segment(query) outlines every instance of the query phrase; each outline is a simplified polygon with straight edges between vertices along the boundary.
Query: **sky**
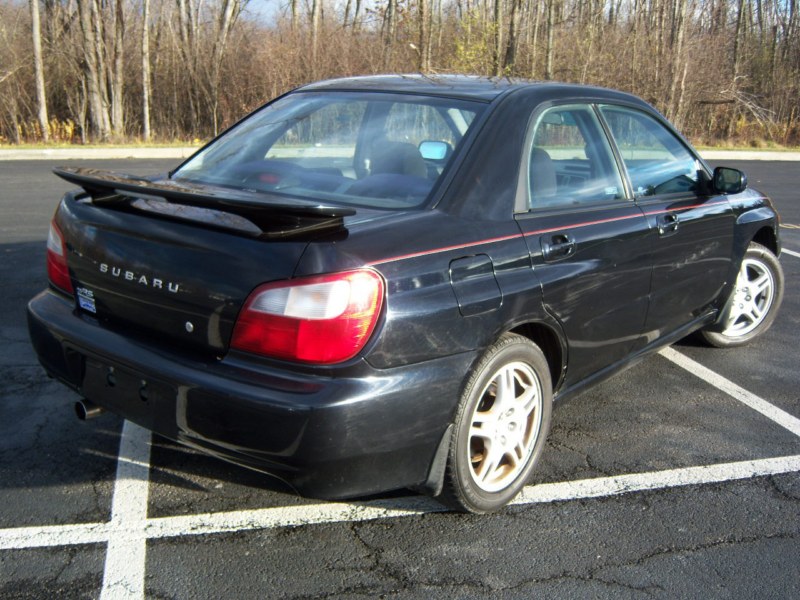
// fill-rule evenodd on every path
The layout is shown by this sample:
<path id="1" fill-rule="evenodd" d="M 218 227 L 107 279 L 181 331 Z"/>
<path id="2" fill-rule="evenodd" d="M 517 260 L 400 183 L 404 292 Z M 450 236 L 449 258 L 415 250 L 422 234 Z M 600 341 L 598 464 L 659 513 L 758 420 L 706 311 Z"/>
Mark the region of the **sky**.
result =
<path id="1" fill-rule="evenodd" d="M 288 0 L 248 0 L 244 10 L 245 14 L 250 18 L 254 18 L 261 21 L 268 22 L 272 20 L 276 14 L 277 14 L 288 4 Z"/>

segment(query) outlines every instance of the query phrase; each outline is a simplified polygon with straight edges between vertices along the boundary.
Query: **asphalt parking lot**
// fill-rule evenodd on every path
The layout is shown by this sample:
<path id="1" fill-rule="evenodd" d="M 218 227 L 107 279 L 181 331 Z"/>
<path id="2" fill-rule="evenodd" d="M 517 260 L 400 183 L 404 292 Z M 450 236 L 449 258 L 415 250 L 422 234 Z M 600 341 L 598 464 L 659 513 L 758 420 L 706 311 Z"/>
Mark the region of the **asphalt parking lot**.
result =
<path id="1" fill-rule="evenodd" d="M 517 503 L 497 515 L 473 516 L 445 512 L 436 502 L 405 492 L 345 503 L 326 503 L 297 497 L 264 476 L 188 451 L 108 414 L 83 424 L 73 416 L 74 394 L 44 375 L 27 340 L 25 302 L 45 286 L 45 241 L 50 217 L 66 184 L 50 174 L 51 161 L 0 162 L 0 460 L 0 598 L 652 598 L 795 598 L 800 596 L 800 370 L 798 364 L 800 246 L 800 165 L 789 162 L 725 163 L 748 172 L 751 185 L 770 195 L 781 213 L 787 287 L 781 313 L 770 332 L 747 349 L 717 350 L 687 339 L 554 410 L 553 429 L 540 468 Z M 171 160 L 91 161 L 92 165 L 139 173 L 162 172 L 176 163 Z"/>

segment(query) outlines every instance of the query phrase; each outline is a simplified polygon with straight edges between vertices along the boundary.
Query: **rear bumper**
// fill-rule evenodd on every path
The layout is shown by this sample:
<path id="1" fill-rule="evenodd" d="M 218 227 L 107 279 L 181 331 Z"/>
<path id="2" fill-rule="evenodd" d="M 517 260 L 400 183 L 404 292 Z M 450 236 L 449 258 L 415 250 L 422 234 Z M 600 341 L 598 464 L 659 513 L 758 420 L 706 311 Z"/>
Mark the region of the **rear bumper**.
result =
<path id="1" fill-rule="evenodd" d="M 222 361 L 191 358 L 122 336 L 77 313 L 70 301 L 46 290 L 33 299 L 27 308 L 30 337 L 42 365 L 51 374 L 93 402 L 159 434 L 227 460 L 274 475 L 307 496 L 334 499 L 375 493 L 425 483 L 440 441 L 454 413 L 462 380 L 475 355 L 463 354 L 383 371 L 373 369 L 363 361 L 336 373 L 293 372 L 251 361 L 246 357 L 227 357 Z"/>

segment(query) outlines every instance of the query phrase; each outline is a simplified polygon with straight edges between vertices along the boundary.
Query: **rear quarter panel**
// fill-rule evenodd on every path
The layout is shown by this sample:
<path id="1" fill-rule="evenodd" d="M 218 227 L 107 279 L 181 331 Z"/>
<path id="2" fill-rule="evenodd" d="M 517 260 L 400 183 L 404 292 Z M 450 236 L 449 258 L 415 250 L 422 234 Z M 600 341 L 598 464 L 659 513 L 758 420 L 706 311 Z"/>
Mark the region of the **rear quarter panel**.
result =
<path id="1" fill-rule="evenodd" d="M 365 357 L 373 367 L 383 369 L 486 348 L 504 332 L 523 321 L 548 319 L 542 308 L 540 285 L 532 271 L 526 245 L 515 221 L 485 221 L 460 218 L 435 210 L 427 210 L 379 220 L 353 229 L 345 240 L 333 244 L 322 242 L 310 244 L 299 266 L 298 275 L 368 266 L 379 272 L 386 280 L 386 301 L 381 321 Z M 473 262 L 482 266 L 473 274 L 455 273 L 454 269 Z M 463 282 L 466 276 L 468 285 L 454 288 L 453 281 Z"/>

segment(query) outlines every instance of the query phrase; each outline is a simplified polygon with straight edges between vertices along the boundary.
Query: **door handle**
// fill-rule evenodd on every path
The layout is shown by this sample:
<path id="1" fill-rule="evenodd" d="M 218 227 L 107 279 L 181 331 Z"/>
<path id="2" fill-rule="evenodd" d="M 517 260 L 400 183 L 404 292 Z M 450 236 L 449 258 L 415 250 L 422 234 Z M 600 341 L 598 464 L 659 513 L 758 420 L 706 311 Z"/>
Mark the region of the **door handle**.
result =
<path id="1" fill-rule="evenodd" d="M 574 254 L 576 250 L 576 244 L 573 238 L 566 234 L 557 234 L 552 236 L 548 241 L 544 236 L 541 240 L 542 252 L 544 259 L 551 260 L 568 257 Z"/>
<path id="2" fill-rule="evenodd" d="M 657 221 L 658 223 L 658 232 L 660 236 L 670 235 L 677 232 L 678 230 L 680 220 L 676 213 L 667 213 L 667 214 L 659 217 Z"/>

